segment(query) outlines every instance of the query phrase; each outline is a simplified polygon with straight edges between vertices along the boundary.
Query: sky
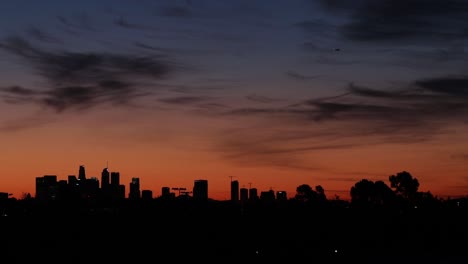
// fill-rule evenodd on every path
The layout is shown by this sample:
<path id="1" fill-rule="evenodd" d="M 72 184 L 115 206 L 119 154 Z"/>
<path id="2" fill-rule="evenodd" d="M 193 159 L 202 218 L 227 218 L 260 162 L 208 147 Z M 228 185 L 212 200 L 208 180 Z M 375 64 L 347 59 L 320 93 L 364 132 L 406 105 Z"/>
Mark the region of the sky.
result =
<path id="1" fill-rule="evenodd" d="M 402 171 L 407 171 L 420 182 L 420 189 L 441 197 L 468 195 L 468 75 L 467 71 L 468 1 L 452 0 L 293 0 L 221 1 L 217 0 L 155 1 L 106 0 L 100 1 L 47 1 L 3 0 L 0 12 L 0 127 L 0 191 L 12 193 L 15 198 L 35 191 L 35 177 L 56 174 L 59 180 L 78 173 L 79 165 L 85 165 L 87 176 L 99 178 L 104 167 L 120 172 L 121 182 L 127 186 L 133 177 L 140 177 L 141 189 L 152 190 L 155 197 L 160 195 L 162 186 L 192 188 L 196 179 L 208 179 L 208 196 L 214 199 L 229 199 L 231 175 L 243 187 L 286 192 L 292 198 L 298 185 L 323 186 L 327 198 L 349 199 L 349 189 L 361 179 L 381 180 L 389 185 L 388 177 Z"/>

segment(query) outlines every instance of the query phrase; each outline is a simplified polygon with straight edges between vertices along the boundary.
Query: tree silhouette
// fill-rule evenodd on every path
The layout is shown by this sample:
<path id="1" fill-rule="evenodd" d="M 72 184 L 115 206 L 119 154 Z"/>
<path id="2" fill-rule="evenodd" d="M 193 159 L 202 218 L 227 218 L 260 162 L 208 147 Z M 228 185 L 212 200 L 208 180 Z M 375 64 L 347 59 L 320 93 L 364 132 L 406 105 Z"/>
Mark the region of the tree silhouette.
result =
<path id="1" fill-rule="evenodd" d="M 373 201 L 374 193 L 374 183 L 371 181 L 366 179 L 362 179 L 362 180 L 358 182 L 352 187 L 351 188 L 350 192 L 352 203 L 357 204 L 363 205 L 371 203 Z"/>
<path id="2" fill-rule="evenodd" d="M 393 188 L 394 189 L 396 194 L 401 196 L 407 200 L 412 199 L 417 193 L 419 187 L 419 183 L 417 179 L 413 177 L 410 173 L 406 171 L 402 171 L 394 175 L 389 176 L 389 180 L 391 184 L 391 188 Z"/>
<path id="3" fill-rule="evenodd" d="M 295 197 L 297 200 L 305 202 L 316 201 L 318 197 L 318 193 L 312 189 L 310 185 L 306 184 L 301 184 L 303 185 L 299 185 L 296 189 L 296 193 Z"/>
<path id="4" fill-rule="evenodd" d="M 395 194 L 389 186 L 382 181 L 376 181 L 374 184 L 374 198 L 376 202 L 382 205 L 389 205 L 395 202 L 396 195 Z"/>
<path id="5" fill-rule="evenodd" d="M 319 200 L 321 201 L 325 201 L 326 199 L 325 191 L 323 187 L 321 185 L 317 185 L 315 188 L 315 192 L 317 193 L 318 197 Z"/>
<path id="6" fill-rule="evenodd" d="M 363 179 L 356 183 L 351 189 L 350 194 L 352 199 L 352 203 L 356 205 L 366 206 L 375 205 L 383 206 L 390 205 L 395 201 L 395 194 L 390 187 L 386 185 L 383 181 L 378 181 L 374 182 L 367 179 Z"/>

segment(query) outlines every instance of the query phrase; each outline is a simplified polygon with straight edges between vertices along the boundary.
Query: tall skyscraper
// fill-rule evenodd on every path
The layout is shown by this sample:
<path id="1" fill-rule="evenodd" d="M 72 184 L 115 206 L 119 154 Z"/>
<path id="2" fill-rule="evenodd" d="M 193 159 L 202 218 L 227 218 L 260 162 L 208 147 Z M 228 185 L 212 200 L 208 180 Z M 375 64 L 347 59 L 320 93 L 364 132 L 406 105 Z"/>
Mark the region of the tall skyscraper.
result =
<path id="1" fill-rule="evenodd" d="M 120 184 L 120 173 L 118 172 L 111 172 L 111 180 L 110 184 L 115 187 L 117 188 Z"/>
<path id="2" fill-rule="evenodd" d="M 110 185 L 110 173 L 107 167 L 105 168 L 104 168 L 101 174 L 101 187 L 103 191 L 106 190 L 108 190 Z"/>
<path id="3" fill-rule="evenodd" d="M 130 185 L 129 198 L 132 199 L 137 199 L 141 198 L 140 185 L 140 183 L 139 178 L 135 177 L 131 179 Z"/>
<path id="4" fill-rule="evenodd" d="M 240 191 L 240 200 L 243 201 L 247 201 L 248 199 L 248 189 L 246 188 L 241 188 Z"/>
<path id="5" fill-rule="evenodd" d="M 105 168 L 104 168 L 101 174 L 101 196 L 102 198 L 107 200 L 111 198 L 112 194 L 112 191 L 110 183 L 110 173 L 107 167 Z"/>
<path id="6" fill-rule="evenodd" d="M 79 172 L 78 176 L 79 174 L 78 178 L 79 180 L 84 182 L 86 179 L 85 169 L 84 165 L 80 165 L 79 168 Z"/>
<path id="7" fill-rule="evenodd" d="M 194 181 L 193 194 L 193 198 L 199 200 L 207 200 L 208 198 L 208 182 L 207 180 L 203 180 L 199 179 L 201 180 L 196 180 Z"/>
<path id="8" fill-rule="evenodd" d="M 121 184 L 120 183 L 120 173 L 118 172 L 111 172 L 110 175 L 111 179 L 110 180 L 110 195 L 112 198 L 113 199 L 118 199 L 118 200 L 126 198 L 125 197 L 125 185 Z"/>
<path id="9" fill-rule="evenodd" d="M 231 182 L 231 201 L 239 201 L 239 182 L 236 180 L 232 181 Z"/>
<path id="10" fill-rule="evenodd" d="M 85 186 L 84 194 L 87 199 L 94 199 L 98 198 L 99 194 L 99 188 L 100 184 L 98 178 L 96 177 L 91 177 L 88 179 L 86 179 Z"/>

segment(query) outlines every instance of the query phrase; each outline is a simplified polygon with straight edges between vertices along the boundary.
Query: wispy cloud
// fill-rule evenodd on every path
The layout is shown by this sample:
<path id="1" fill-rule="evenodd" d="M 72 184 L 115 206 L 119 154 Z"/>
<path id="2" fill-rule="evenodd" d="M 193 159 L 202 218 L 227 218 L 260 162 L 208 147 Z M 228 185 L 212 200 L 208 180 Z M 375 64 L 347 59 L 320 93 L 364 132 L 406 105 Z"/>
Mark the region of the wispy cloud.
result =
<path id="1" fill-rule="evenodd" d="M 305 159 L 295 151 L 284 149 L 279 145 L 269 145 L 264 142 L 259 142 L 258 133 L 253 133 L 231 132 L 224 133 L 216 142 L 214 151 L 222 158 L 242 166 L 247 166 L 260 167 L 258 166 L 305 170 L 322 170 L 323 168 L 312 162 Z"/>
<path id="2" fill-rule="evenodd" d="M 286 99 L 267 97 L 269 96 L 264 96 L 256 94 L 250 94 L 252 95 L 247 95 L 246 98 L 247 99 L 250 101 L 261 103 L 265 103 L 266 104 L 271 103 L 284 101 Z"/>
<path id="3" fill-rule="evenodd" d="M 318 151 L 345 149 L 382 144 L 413 144 L 431 140 L 434 136 L 449 133 L 445 129 L 452 124 L 464 124 L 468 111 L 466 104 L 468 87 L 468 76 L 445 76 L 436 78 L 419 79 L 397 88 L 385 88 L 377 89 L 351 84 L 339 95 L 320 98 L 305 99 L 297 103 L 280 106 L 262 105 L 234 108 L 222 114 L 256 122 L 250 129 L 240 130 L 236 133 L 225 134 L 225 149 L 229 150 L 229 155 L 225 158 L 249 157 L 253 159 L 271 157 L 277 160 L 286 159 L 292 164 L 303 164 L 301 156 Z"/>
<path id="4" fill-rule="evenodd" d="M 158 101 L 169 104 L 180 105 L 191 105 L 201 103 L 211 99 L 211 98 L 199 96 L 177 96 L 179 97 L 174 97 L 162 98 L 158 99 Z"/>
<path id="5" fill-rule="evenodd" d="M 308 80 L 313 80 L 318 78 L 322 76 L 323 75 L 306 75 L 298 73 L 294 71 L 287 71 L 286 74 L 287 76 L 297 80 L 305 81 Z"/>
<path id="6" fill-rule="evenodd" d="M 178 67 L 166 57 L 143 54 L 119 54 L 100 52 L 50 51 L 36 47 L 30 42 L 20 37 L 9 37 L 0 43 L 1 48 L 21 58 L 33 68 L 37 74 L 47 81 L 47 86 L 40 89 L 34 89 L 17 86 L 8 87 L 1 89 L 2 95 L 5 100 L 12 102 L 26 102 L 37 103 L 60 112 L 70 109 L 87 109 L 108 102 L 120 104 L 124 104 L 139 96 L 146 95 L 152 91 L 144 90 L 135 80 L 142 80 L 146 79 L 152 81 L 164 79 Z"/>
<path id="7" fill-rule="evenodd" d="M 286 115 L 302 117 L 309 122 L 314 121 L 357 121 L 380 124 L 384 123 L 388 124 L 393 123 L 412 127 L 433 121 L 461 120 L 462 116 L 468 111 L 468 107 L 465 103 L 468 96 L 468 76 L 448 76 L 437 78 L 430 78 L 417 80 L 400 89 L 373 89 L 352 84 L 349 85 L 344 94 L 333 97 L 308 99 L 288 106 L 268 108 L 262 107 L 243 108 L 235 109 L 230 113 L 238 115 L 249 114 Z"/>

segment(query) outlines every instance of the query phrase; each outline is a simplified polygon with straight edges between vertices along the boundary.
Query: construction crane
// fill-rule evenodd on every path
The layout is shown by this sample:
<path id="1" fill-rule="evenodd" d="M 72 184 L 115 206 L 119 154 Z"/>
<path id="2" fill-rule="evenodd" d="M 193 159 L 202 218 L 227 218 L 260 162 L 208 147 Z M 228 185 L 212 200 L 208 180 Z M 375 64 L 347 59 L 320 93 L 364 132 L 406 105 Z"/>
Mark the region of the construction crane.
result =
<path id="1" fill-rule="evenodd" d="M 181 195 L 188 196 L 193 192 L 191 191 L 181 191 L 179 197 Z"/>
<path id="2" fill-rule="evenodd" d="M 178 196 L 180 196 L 181 192 L 186 191 L 186 188 L 182 187 L 173 187 L 172 190 L 178 191 Z"/>
<path id="3" fill-rule="evenodd" d="M 231 183 L 233 180 L 232 179 L 237 176 L 227 176 L 231 179 Z"/>

